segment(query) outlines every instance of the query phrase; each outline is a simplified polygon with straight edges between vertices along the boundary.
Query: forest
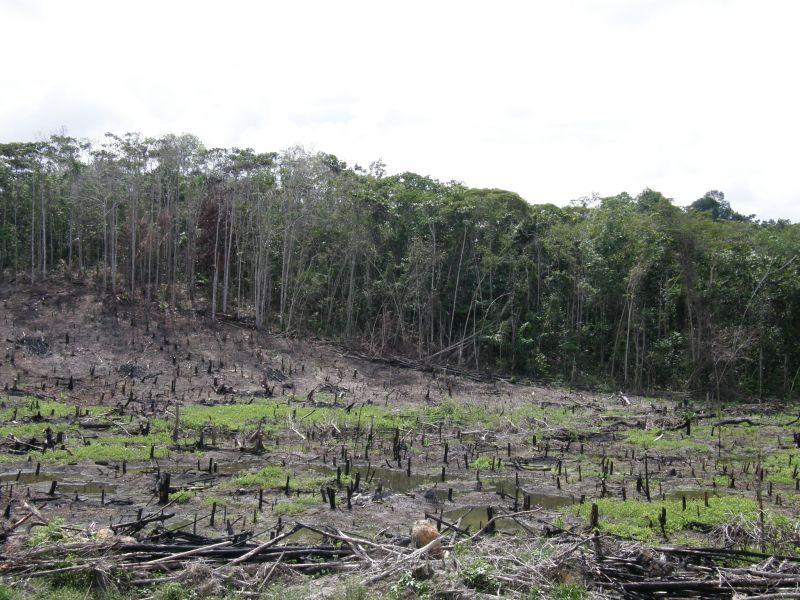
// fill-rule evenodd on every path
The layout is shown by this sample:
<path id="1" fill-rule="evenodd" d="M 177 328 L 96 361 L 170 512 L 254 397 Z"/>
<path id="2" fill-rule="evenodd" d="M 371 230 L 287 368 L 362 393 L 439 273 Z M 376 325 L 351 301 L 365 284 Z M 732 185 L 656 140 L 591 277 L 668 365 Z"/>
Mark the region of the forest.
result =
<path id="1" fill-rule="evenodd" d="M 800 225 L 784 221 L 761 222 L 736 212 L 721 193 L 713 190 L 684 209 L 656 190 L 580 199 L 565 207 L 527 201 L 512 191 L 473 188 L 412 173 L 387 175 L 383 162 L 350 166 L 333 155 L 294 148 L 279 152 L 209 148 L 191 134 L 150 138 L 132 132 L 93 142 L 57 135 L 43 141 L 0 144 L 0 264 L 5 282 L 34 283 L 60 277 L 92 282 L 101 292 L 168 310 L 196 311 L 206 317 L 245 320 L 258 329 L 333 339 L 376 355 L 404 356 L 427 365 L 442 365 L 566 385 L 638 392 L 685 391 L 718 399 L 796 397 L 800 363 Z"/>

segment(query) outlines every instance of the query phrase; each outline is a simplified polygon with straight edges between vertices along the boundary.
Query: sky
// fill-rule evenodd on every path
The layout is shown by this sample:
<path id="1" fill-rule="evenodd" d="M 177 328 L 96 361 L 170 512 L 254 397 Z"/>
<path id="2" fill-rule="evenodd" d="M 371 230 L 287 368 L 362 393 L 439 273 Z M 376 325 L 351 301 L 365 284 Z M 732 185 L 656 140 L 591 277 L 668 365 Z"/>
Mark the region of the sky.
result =
<path id="1" fill-rule="evenodd" d="M 390 173 L 412 171 L 446 181 L 513 190 L 530 202 L 563 204 L 582 197 L 655 189 L 684 206 L 713 188 L 723 191 L 735 210 L 763 218 L 800 220 L 800 178 L 796 175 L 800 153 L 799 2 L 773 0 L 461 1 L 226 1 L 178 0 L 52 1 L 0 0 L 0 142 L 40 139 L 59 132 L 98 140 L 105 132 L 194 133 L 208 146 L 236 146 L 271 152 L 297 145 L 334 154 L 351 165 L 382 159 Z"/>

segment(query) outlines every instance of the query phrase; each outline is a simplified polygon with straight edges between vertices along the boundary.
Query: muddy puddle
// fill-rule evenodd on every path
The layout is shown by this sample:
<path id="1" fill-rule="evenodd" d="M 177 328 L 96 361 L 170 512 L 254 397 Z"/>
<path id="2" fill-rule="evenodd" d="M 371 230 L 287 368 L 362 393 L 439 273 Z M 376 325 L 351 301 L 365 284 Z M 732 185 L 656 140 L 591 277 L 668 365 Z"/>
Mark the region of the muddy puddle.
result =
<path id="1" fill-rule="evenodd" d="M 375 468 L 369 467 L 369 474 L 365 467 L 352 468 L 351 477 L 355 477 L 356 473 L 360 473 L 362 489 L 380 489 L 384 492 L 402 493 L 421 492 L 428 501 L 439 503 L 447 501 L 451 496 L 450 488 L 453 488 L 452 497 L 456 497 L 466 489 L 475 490 L 475 480 L 448 478 L 442 483 L 440 474 L 413 474 L 409 476 L 403 471 L 379 467 Z M 573 498 L 561 495 L 531 492 L 521 485 L 519 495 L 520 504 L 524 495 L 530 496 L 531 507 L 554 509 L 573 504 L 577 501 Z M 503 497 L 514 497 L 517 485 L 514 477 L 507 476 L 486 478 L 482 481 L 480 491 L 495 493 Z M 311 468 L 315 471 L 336 479 L 337 470 L 331 467 L 318 465 Z"/>
<path id="2" fill-rule="evenodd" d="M 236 475 L 249 470 L 257 471 L 272 463 L 271 461 L 266 458 L 259 459 L 259 458 L 248 457 L 240 460 L 230 461 L 224 459 L 214 458 L 215 464 L 214 473 L 221 476 L 229 476 Z M 201 461 L 199 471 L 207 471 L 208 464 Z"/>
<path id="3" fill-rule="evenodd" d="M 117 484 L 83 479 L 72 473 L 56 472 L 38 473 L 34 471 L 0 472 L 0 481 L 18 485 L 23 484 L 34 485 L 39 483 L 44 484 L 51 484 L 56 481 L 56 493 L 91 495 L 109 494 L 117 492 Z"/>
<path id="4" fill-rule="evenodd" d="M 57 481 L 66 475 L 63 473 L 55 473 L 51 472 L 47 473 L 37 473 L 33 471 L 18 471 L 16 472 L 12 472 L 0 473 L 0 481 L 4 482 L 19 483 L 32 483 Z"/>
<path id="5" fill-rule="evenodd" d="M 467 507 L 444 512 L 444 519 L 455 524 L 460 528 L 469 532 L 473 533 L 481 529 L 490 520 L 489 511 L 489 507 L 484 506 L 480 507 Z M 495 523 L 498 531 L 506 533 L 525 533 L 526 529 L 516 521 L 508 518 L 497 517 L 495 513 Z"/>
<path id="6" fill-rule="evenodd" d="M 446 482 L 442 484 L 440 475 L 428 474 L 413 474 L 409 476 L 403 471 L 381 467 L 353 467 L 350 474 L 352 480 L 359 472 L 361 487 L 371 489 L 380 487 L 385 491 L 391 491 L 397 493 L 405 493 L 415 491 L 424 486 L 431 486 L 435 484 L 446 486 Z M 323 465 L 313 465 L 310 469 L 333 479 L 337 478 L 337 468 Z M 344 467 L 341 471 L 342 477 L 346 475 Z M 444 493 L 446 498 L 447 491 L 445 488 Z"/>
<path id="7" fill-rule="evenodd" d="M 527 495 L 530 499 L 531 507 L 538 507 L 548 509 L 555 509 L 577 503 L 575 497 L 528 491 L 524 485 L 520 485 L 519 492 L 519 502 L 522 502 L 523 496 Z M 516 489 L 516 481 L 512 478 L 498 478 L 484 481 L 484 489 L 491 491 L 504 496 L 514 497 Z"/>

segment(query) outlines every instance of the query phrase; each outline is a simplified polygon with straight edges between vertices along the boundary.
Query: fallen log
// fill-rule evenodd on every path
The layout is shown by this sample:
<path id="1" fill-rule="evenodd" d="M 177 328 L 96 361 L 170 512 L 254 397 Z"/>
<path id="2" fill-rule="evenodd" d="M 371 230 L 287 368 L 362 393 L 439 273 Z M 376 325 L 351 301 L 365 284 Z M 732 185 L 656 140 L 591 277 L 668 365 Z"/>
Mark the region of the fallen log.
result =
<path id="1" fill-rule="evenodd" d="M 175 515 L 173 513 L 165 513 L 153 515 L 136 520 L 117 524 L 112 524 L 110 527 L 115 533 L 121 530 L 127 529 L 131 532 L 138 531 L 146 525 L 150 523 L 167 520 Z"/>

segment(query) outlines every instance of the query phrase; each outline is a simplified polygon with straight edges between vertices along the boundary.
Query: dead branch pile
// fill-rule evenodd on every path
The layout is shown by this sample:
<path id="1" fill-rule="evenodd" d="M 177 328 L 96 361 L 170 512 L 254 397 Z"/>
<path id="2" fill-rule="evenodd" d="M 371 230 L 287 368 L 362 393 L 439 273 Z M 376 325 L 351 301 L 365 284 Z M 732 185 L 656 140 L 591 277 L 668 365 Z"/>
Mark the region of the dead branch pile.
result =
<path id="1" fill-rule="evenodd" d="M 777 598 L 800 597 L 800 557 L 767 554 L 729 547 L 707 548 L 651 547 L 597 533 L 581 535 L 560 530 L 530 511 L 496 515 L 474 534 L 436 517 L 441 535 L 417 548 L 407 538 L 371 537 L 344 532 L 338 529 L 296 523 L 293 528 L 264 540 L 250 533 L 212 539 L 159 527 L 144 536 L 142 522 L 126 523 L 94 533 L 90 538 L 25 546 L 22 533 L 9 539 L 0 555 L 0 574 L 7 577 L 30 578 L 81 572 L 95 585 L 112 590 L 121 584 L 145 584 L 157 581 L 156 575 L 204 586 L 210 593 L 225 586 L 253 596 L 272 578 L 287 573 L 349 572 L 367 586 L 396 580 L 407 572 L 432 574 L 435 570 L 456 575 L 447 581 L 457 581 L 463 588 L 450 590 L 453 597 L 477 591 L 516 597 L 557 584 L 583 583 L 593 590 L 594 596 L 640 598 L 659 596 L 694 598 Z M 495 531 L 494 520 L 513 519 L 528 533 L 511 535 Z M 489 568 L 475 581 L 461 575 L 470 572 L 470 562 L 478 559 Z M 309 544 L 296 543 L 301 532 L 315 541 Z M 466 551 L 452 552 L 457 544 Z M 139 540 L 123 533 L 138 533 Z"/>

